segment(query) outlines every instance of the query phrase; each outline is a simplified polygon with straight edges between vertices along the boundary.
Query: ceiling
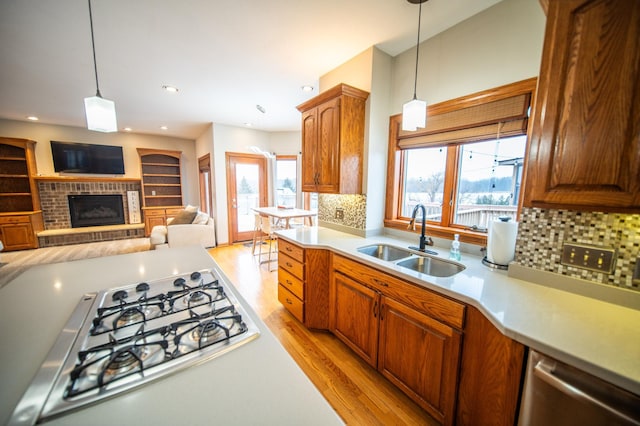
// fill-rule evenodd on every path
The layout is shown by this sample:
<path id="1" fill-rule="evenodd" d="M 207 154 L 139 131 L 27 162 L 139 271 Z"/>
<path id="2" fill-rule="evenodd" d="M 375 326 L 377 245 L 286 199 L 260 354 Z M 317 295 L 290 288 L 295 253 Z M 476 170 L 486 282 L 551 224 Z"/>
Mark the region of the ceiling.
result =
<path id="1" fill-rule="evenodd" d="M 254 128 L 266 131 L 300 130 L 300 116 L 295 106 L 318 94 L 318 78 L 374 45 L 393 57 L 416 45 L 418 6 L 399 0 L 91 0 L 99 85 L 102 96 L 115 102 L 119 129 L 130 127 L 134 132 L 197 139 L 211 122 L 241 127 L 251 122 Z M 92 56 L 88 4 L 87 0 L 1 0 L 0 5 L 0 118 L 26 121 L 30 115 L 38 116 L 41 123 L 85 127 L 83 98 L 95 95 L 96 90 Z M 497 3 L 502 0 L 431 0 L 423 5 L 421 40 L 426 39 Z M 175 86 L 180 92 L 170 93 L 162 89 L 163 84 Z M 313 92 L 302 92 L 302 85 L 313 85 Z M 256 105 L 262 106 L 265 112 L 260 112 Z"/>

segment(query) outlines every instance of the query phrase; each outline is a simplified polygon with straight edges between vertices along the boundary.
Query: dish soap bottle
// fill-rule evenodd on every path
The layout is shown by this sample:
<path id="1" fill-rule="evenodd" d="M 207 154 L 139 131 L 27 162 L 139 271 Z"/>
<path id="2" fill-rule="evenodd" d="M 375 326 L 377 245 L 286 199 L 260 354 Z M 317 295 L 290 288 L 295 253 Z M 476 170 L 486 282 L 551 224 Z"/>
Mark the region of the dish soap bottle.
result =
<path id="1" fill-rule="evenodd" d="M 451 246 L 449 258 L 453 260 L 459 261 L 461 260 L 460 245 L 459 238 L 459 234 L 455 234 Z"/>

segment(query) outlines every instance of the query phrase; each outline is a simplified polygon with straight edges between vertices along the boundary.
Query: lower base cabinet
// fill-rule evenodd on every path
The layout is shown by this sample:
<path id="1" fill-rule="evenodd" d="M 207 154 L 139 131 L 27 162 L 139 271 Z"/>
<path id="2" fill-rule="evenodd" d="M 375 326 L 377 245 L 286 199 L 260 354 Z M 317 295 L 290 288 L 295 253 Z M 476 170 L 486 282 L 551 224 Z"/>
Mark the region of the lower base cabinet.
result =
<path id="1" fill-rule="evenodd" d="M 330 295 L 330 331 L 426 411 L 432 417 L 444 425 L 515 425 L 525 353 L 525 346 L 505 336 L 478 310 L 425 288 L 414 285 L 376 269 L 333 253 Z"/>
<path id="2" fill-rule="evenodd" d="M 43 230 L 43 222 L 41 212 L 20 214 L 0 216 L 0 238 L 6 251 L 29 249 L 38 248 L 38 240 L 35 233 Z"/>
<path id="3" fill-rule="evenodd" d="M 326 250 L 316 249 L 306 249 L 282 239 L 278 240 L 278 300 L 288 311 L 308 328 L 326 330 L 328 329 L 328 309 L 329 305 L 328 298 L 330 253 Z"/>
<path id="4" fill-rule="evenodd" d="M 372 273 L 370 268 L 339 256 L 334 256 L 331 292 L 332 301 L 330 330 L 342 341 L 418 404 L 434 418 L 445 425 L 454 425 L 456 393 L 462 337 L 461 332 L 429 315 L 425 311 L 397 301 L 406 299 L 423 306 L 430 300 L 437 299 L 445 317 L 462 324 L 464 312 L 463 305 L 436 295 L 425 289 L 425 298 L 416 297 L 411 288 L 394 277 L 388 276 L 378 271 Z"/>
<path id="5" fill-rule="evenodd" d="M 444 424 L 453 424 L 455 397 L 461 342 L 461 333 L 456 330 L 389 298 L 383 297 L 380 314 L 380 323 L 378 369 L 384 376 L 427 411 L 434 418 Z"/>

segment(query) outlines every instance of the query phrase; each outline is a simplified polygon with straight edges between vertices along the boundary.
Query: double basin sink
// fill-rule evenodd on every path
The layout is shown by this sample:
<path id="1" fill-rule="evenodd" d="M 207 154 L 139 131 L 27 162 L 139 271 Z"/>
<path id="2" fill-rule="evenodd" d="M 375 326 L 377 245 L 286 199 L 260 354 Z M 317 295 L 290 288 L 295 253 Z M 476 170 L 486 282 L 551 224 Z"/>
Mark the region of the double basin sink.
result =
<path id="1" fill-rule="evenodd" d="M 464 270 L 465 266 L 426 254 L 385 244 L 376 244 L 357 248 L 358 252 L 374 257 L 378 259 L 391 262 L 401 267 L 405 268 L 427 275 L 438 277 L 450 277 Z"/>

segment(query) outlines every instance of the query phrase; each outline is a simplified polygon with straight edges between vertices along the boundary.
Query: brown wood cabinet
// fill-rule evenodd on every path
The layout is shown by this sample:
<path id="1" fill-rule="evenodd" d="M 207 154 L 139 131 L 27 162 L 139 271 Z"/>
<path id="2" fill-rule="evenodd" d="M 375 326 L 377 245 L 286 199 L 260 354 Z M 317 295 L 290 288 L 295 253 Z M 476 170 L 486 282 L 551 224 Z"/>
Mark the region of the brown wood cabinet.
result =
<path id="1" fill-rule="evenodd" d="M 36 212 L 25 212 L 13 214 L 7 213 L 0 213 L 0 241 L 2 241 L 4 246 L 4 250 L 8 251 L 15 250 L 32 249 L 38 247 L 38 241 L 36 233 L 44 229 L 41 210 Z"/>
<path id="2" fill-rule="evenodd" d="M 172 218 L 176 215 L 182 210 L 182 207 L 175 208 L 175 207 L 168 208 L 158 207 L 143 207 L 145 228 L 145 235 L 149 236 L 154 226 L 163 226 L 167 225 L 167 221 Z"/>
<path id="3" fill-rule="evenodd" d="M 524 206 L 581 210 L 640 212 L 640 61 L 638 42 L 640 38 L 640 2 L 623 0 L 550 0 L 544 2 L 548 12 L 543 52 L 529 151 Z"/>
<path id="4" fill-rule="evenodd" d="M 380 342 L 378 358 L 378 370 L 387 378 L 443 424 L 453 424 L 456 389 L 461 343 L 461 333 L 454 329 L 418 311 L 387 297 L 382 297 L 380 319 Z"/>
<path id="5" fill-rule="evenodd" d="M 456 424 L 463 426 L 479 426 L 512 425 L 516 424 L 516 417 L 520 399 L 520 387 L 525 359 L 525 346 L 503 335 L 483 314 L 473 307 L 468 307 L 461 364 L 456 419 Z"/>
<path id="6" fill-rule="evenodd" d="M 14 250 L 38 248 L 36 233 L 43 230 L 43 221 L 37 187 L 34 177 L 37 173 L 34 152 L 36 142 L 30 140 L 13 138 L 0 138 L 0 239 L 7 251 Z"/>
<path id="7" fill-rule="evenodd" d="M 345 84 L 341 84 L 296 107 L 302 114 L 302 191 L 309 192 L 355 194 L 362 192 L 365 109 L 365 104 L 369 93 Z"/>
<path id="8" fill-rule="evenodd" d="M 145 235 L 149 235 L 154 225 L 166 225 L 166 221 L 182 208 L 181 151 L 174 151 L 138 148 L 141 170 L 142 198 L 142 208 L 145 224 Z"/>
<path id="9" fill-rule="evenodd" d="M 421 406 L 433 417 L 444 424 L 454 424 L 456 395 L 462 337 L 461 332 L 449 324 L 457 324 L 460 328 L 464 323 L 464 305 L 424 289 L 420 289 L 397 278 L 334 253 L 330 306 L 330 329 L 334 334 Z"/>
<path id="10" fill-rule="evenodd" d="M 327 250 L 311 249 L 306 249 L 282 239 L 278 241 L 278 299 L 283 306 L 308 328 L 321 329 L 328 329 L 328 307 L 329 269 L 330 255 Z"/>

